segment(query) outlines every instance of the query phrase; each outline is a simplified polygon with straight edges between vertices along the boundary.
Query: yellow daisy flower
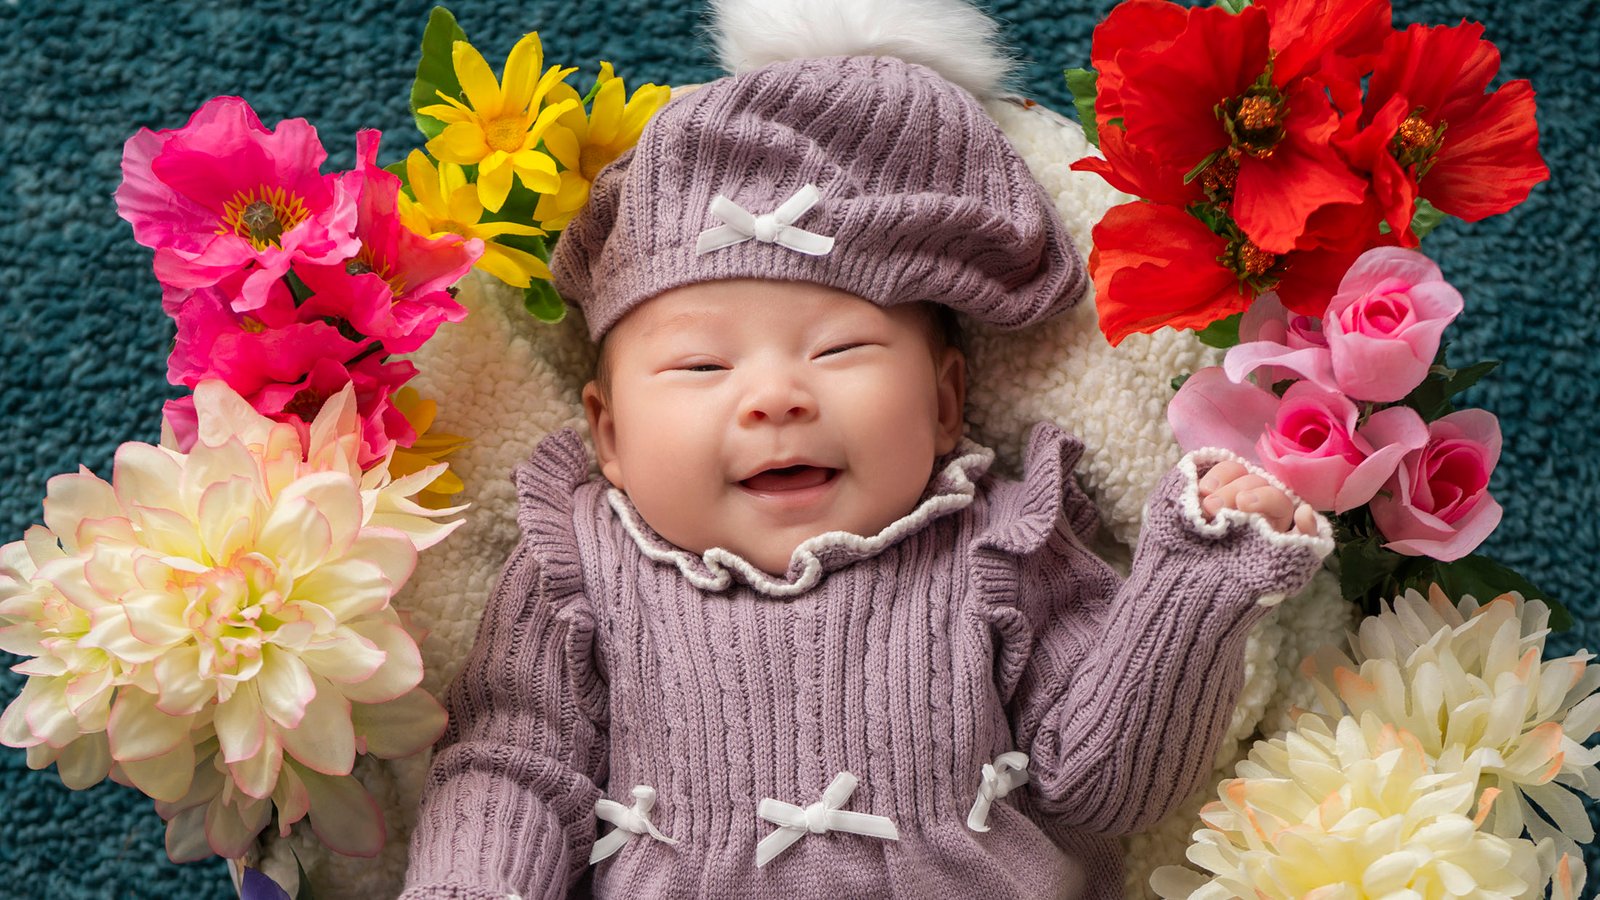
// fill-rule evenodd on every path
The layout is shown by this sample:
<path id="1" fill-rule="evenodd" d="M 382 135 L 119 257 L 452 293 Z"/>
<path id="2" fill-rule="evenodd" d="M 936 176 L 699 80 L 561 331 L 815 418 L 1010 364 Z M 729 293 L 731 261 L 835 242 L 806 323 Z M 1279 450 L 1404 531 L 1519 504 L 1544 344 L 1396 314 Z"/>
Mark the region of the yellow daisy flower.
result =
<path id="1" fill-rule="evenodd" d="M 474 266 L 513 286 L 526 289 L 534 278 L 550 280 L 551 274 L 545 262 L 534 254 L 497 242 L 503 235 L 542 236 L 547 233 L 536 227 L 509 222 L 481 221 L 484 211 L 476 188 L 468 182 L 461 166 L 441 161 L 436 169 L 421 151 L 413 150 L 407 158 L 407 181 L 415 200 L 401 192 L 398 198 L 398 212 L 403 223 L 414 232 L 431 237 L 449 233 L 484 241 L 484 252 Z"/>
<path id="2" fill-rule="evenodd" d="M 671 88 L 652 84 L 642 85 L 624 102 L 626 94 L 623 80 L 615 76 L 611 62 L 602 62 L 598 82 L 599 87 L 588 115 L 580 106 L 563 114 L 544 136 L 546 149 L 563 165 L 558 189 L 540 196 L 534 218 L 552 232 L 564 228 L 587 201 L 593 181 L 599 171 L 634 145 L 651 116 L 671 98 Z M 578 96 L 574 89 L 562 82 L 552 89 L 550 98 L 564 101 Z"/>
<path id="3" fill-rule="evenodd" d="M 537 150 L 546 130 L 562 115 L 575 107 L 581 109 L 581 101 L 574 97 L 544 105 L 549 93 L 576 69 L 553 66 L 539 76 L 543 63 L 542 48 L 537 33 L 529 33 L 516 43 L 508 57 L 502 76 L 499 80 L 478 51 L 469 42 L 455 41 L 452 50 L 453 67 L 466 98 L 466 103 L 438 92 L 445 103 L 420 108 L 418 112 L 447 124 L 445 130 L 426 144 L 430 153 L 442 162 L 478 166 L 477 189 L 481 203 L 493 212 L 501 209 L 511 188 L 513 174 L 535 193 L 552 193 L 561 186 L 555 162 L 547 153 Z"/>
<path id="4" fill-rule="evenodd" d="M 470 440 L 458 435 L 429 431 L 437 413 L 437 403 L 432 400 L 425 400 L 413 387 L 402 387 L 394 395 L 393 402 L 418 435 L 410 448 L 395 447 L 388 466 L 390 477 L 396 480 L 442 462 L 444 457 L 466 445 Z M 452 505 L 452 497 L 464 489 L 464 484 L 456 474 L 447 469 L 415 495 L 417 502 L 429 509 L 443 509 Z"/>

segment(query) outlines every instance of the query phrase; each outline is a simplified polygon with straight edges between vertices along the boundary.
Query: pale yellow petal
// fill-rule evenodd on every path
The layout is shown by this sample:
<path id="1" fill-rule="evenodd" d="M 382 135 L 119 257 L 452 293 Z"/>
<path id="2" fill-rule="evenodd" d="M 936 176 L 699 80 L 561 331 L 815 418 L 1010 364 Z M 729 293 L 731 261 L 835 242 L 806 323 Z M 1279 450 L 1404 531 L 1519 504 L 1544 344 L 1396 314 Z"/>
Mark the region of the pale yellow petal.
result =
<path id="1" fill-rule="evenodd" d="M 477 267 L 515 287 L 527 287 L 535 276 L 547 281 L 551 276 L 547 264 L 534 255 L 518 249 L 498 244 L 485 244 L 484 254 L 477 263 Z"/>
<path id="2" fill-rule="evenodd" d="M 517 154 L 513 161 L 514 168 L 519 179 L 528 188 L 537 193 L 552 193 L 560 189 L 561 181 L 554 162 L 548 155 L 534 150 Z"/>

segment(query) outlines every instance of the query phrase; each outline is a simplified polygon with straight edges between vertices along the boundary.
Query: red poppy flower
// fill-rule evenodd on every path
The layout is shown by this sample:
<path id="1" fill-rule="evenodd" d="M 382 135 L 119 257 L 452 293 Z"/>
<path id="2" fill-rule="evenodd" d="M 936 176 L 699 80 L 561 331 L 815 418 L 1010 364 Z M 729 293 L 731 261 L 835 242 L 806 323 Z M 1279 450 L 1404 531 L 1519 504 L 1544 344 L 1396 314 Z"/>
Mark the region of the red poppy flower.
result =
<path id="1" fill-rule="evenodd" d="M 1419 194 L 1445 213 L 1473 222 L 1504 212 L 1524 200 L 1534 185 L 1550 177 L 1539 151 L 1533 89 L 1527 80 L 1510 81 L 1486 96 L 1485 89 L 1500 67 L 1499 52 L 1492 43 L 1482 40 L 1483 25 L 1465 22 L 1455 27 L 1415 25 L 1390 37 L 1371 77 L 1356 136 L 1344 142 L 1354 162 L 1373 172 L 1373 183 L 1392 229 L 1414 244 L 1409 228 L 1413 196 Z"/>
<path id="2" fill-rule="evenodd" d="M 1282 255 L 1259 248 L 1226 219 L 1219 224 L 1221 235 L 1182 207 L 1137 201 L 1112 208 L 1094 228 L 1090 263 L 1101 330 L 1114 346 L 1131 333 L 1149 333 L 1166 326 L 1197 329 L 1246 309 L 1257 295 L 1274 290 L 1287 308 L 1301 315 L 1321 317 L 1345 272 L 1376 235 L 1377 215 L 1371 206 L 1352 204 L 1328 206 L 1314 213 L 1299 246 Z"/>

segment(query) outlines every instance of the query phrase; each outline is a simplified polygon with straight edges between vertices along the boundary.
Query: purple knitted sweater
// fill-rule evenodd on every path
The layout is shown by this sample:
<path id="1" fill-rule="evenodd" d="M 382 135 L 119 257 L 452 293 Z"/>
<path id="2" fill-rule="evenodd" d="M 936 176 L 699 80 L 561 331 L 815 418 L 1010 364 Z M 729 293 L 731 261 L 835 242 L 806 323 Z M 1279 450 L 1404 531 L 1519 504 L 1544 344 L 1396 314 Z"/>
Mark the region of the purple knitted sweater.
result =
<path id="1" fill-rule="evenodd" d="M 484 613 L 475 645 L 445 699 L 452 721 L 437 750 L 413 837 L 405 898 L 561 898 L 573 893 L 632 898 L 1119 898 L 1123 890 L 1118 835 L 1151 826 L 1207 776 L 1240 687 L 1245 636 L 1271 603 L 1300 588 L 1333 545 L 1328 537 L 1275 533 L 1260 517 L 1226 509 L 1208 523 L 1200 513 L 1195 480 L 1226 452 L 1190 453 L 1152 495 L 1130 575 L 1125 581 L 1084 547 L 1098 516 L 1070 475 L 1082 446 L 1052 425 L 1034 429 L 1020 483 L 985 474 L 993 454 L 969 443 L 942 460 L 918 509 L 873 538 L 830 532 L 801 545 L 784 580 L 768 576 L 729 554 L 696 555 L 669 545 L 640 520 L 624 495 L 588 475 L 587 448 L 572 430 L 547 437 L 517 473 L 522 536 Z M 598 800 L 609 798 L 620 848 L 591 868 L 591 848 L 615 826 L 596 819 Z M 997 758 L 1015 750 L 1027 755 L 1027 782 L 1007 790 Z M 786 845 L 758 867 L 762 839 Z M 979 793 L 993 797 L 986 816 L 974 816 Z"/>

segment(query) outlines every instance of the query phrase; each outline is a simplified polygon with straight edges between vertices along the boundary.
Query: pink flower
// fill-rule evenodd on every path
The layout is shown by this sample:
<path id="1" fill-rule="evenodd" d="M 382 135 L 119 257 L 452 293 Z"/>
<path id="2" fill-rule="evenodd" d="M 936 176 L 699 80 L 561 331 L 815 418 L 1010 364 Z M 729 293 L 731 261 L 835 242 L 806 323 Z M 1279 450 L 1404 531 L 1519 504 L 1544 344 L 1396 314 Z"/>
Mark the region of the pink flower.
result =
<path id="1" fill-rule="evenodd" d="M 1305 377 L 1327 388 L 1335 383 L 1326 340 L 1319 319 L 1289 312 L 1274 293 L 1259 296 L 1240 319 L 1240 343 L 1229 349 L 1225 359 L 1224 369 L 1232 380 L 1241 382 L 1252 372 L 1256 373 L 1256 383 L 1268 388 L 1282 381 Z"/>
<path id="2" fill-rule="evenodd" d="M 1422 446 L 1428 432 L 1418 413 L 1407 407 L 1392 407 L 1374 414 L 1364 426 L 1357 428 L 1359 410 L 1347 397 L 1304 380 L 1289 386 L 1272 421 L 1255 445 L 1262 464 L 1315 509 L 1342 513 L 1368 502 L 1390 477 L 1404 454 Z M 1387 444 L 1376 448 L 1369 437 L 1373 422 L 1378 422 Z"/>
<path id="3" fill-rule="evenodd" d="M 1380 247 L 1365 252 L 1345 275 L 1323 318 L 1334 376 L 1339 388 L 1355 399 L 1385 402 L 1399 401 L 1424 380 L 1439 348 L 1442 331 L 1463 309 L 1462 295 L 1442 279 L 1440 268 L 1421 253 L 1396 247 Z"/>
<path id="4" fill-rule="evenodd" d="M 1358 411 L 1348 398 L 1308 381 L 1297 382 L 1280 398 L 1258 385 L 1233 381 L 1219 367 L 1207 367 L 1188 378 L 1168 406 L 1168 421 L 1180 446 L 1185 452 L 1204 447 L 1224 448 L 1267 469 L 1306 502 L 1321 511 L 1344 512 L 1369 502 L 1394 471 L 1403 455 L 1422 446 L 1428 433 L 1418 413 L 1405 406 L 1380 410 L 1358 427 Z"/>
<path id="5" fill-rule="evenodd" d="M 261 415 L 294 426 L 303 443 L 309 440 L 310 425 L 328 399 L 352 384 L 362 433 L 357 463 L 365 469 L 386 458 L 395 445 L 410 446 L 417 436 L 400 410 L 392 404 L 392 393 L 417 373 L 415 366 L 407 360 L 382 362 L 377 356 L 368 356 L 349 365 L 327 356 L 316 360 L 295 382 L 268 384 L 244 399 Z M 193 396 L 166 402 L 163 412 L 180 451 L 191 449 L 198 434 Z"/>
<path id="6" fill-rule="evenodd" d="M 1369 507 L 1379 528 L 1388 541 L 1384 547 L 1406 555 L 1431 557 L 1443 561 L 1457 560 L 1474 550 L 1499 524 L 1503 508 L 1488 494 L 1488 481 L 1500 455 L 1501 437 L 1497 418 L 1487 411 L 1471 409 L 1455 412 L 1429 424 L 1427 444 L 1404 454 L 1395 473 Z M 1386 423 L 1376 430 L 1380 438 L 1393 436 Z"/>
<path id="7" fill-rule="evenodd" d="M 400 179 L 376 165 L 380 133 L 373 129 L 358 133 L 357 169 L 345 175 L 346 191 L 359 198 L 355 231 L 361 246 L 351 258 L 329 265 L 298 262 L 294 270 L 314 293 L 301 312 L 301 318 L 326 316 L 345 319 L 359 332 L 380 339 L 390 354 L 415 351 L 432 336 L 440 324 L 464 319 L 467 311 L 454 301 L 447 288 L 466 275 L 483 251 L 483 241 L 452 235 L 430 238 L 415 233 L 402 224 L 396 210 Z"/>
<path id="8" fill-rule="evenodd" d="M 120 215 L 133 225 L 136 241 L 156 250 L 154 268 L 165 289 L 164 305 L 173 313 L 191 290 L 210 285 L 241 269 L 251 270 L 233 304 L 236 311 L 249 311 L 268 302 L 268 288 L 286 272 L 294 258 L 332 265 L 356 254 L 360 243 L 352 233 L 356 220 L 356 203 L 339 178 L 318 172 L 326 156 L 313 127 L 303 119 L 284 119 L 274 131 L 266 129 L 246 102 L 237 97 L 217 97 L 205 103 L 182 129 L 154 132 L 143 128 L 125 143 L 122 166 L 124 178 L 115 195 Z"/>
<path id="9" fill-rule="evenodd" d="M 322 321 L 298 321 L 298 313 L 285 285 L 280 281 L 269 286 L 266 303 L 244 314 L 233 311 L 227 290 L 221 286 L 197 288 L 177 311 L 177 339 L 167 367 L 170 383 L 192 387 L 207 379 L 221 379 L 242 396 L 253 396 L 270 384 L 299 381 L 319 359 L 349 360 L 361 353 L 363 345 L 342 335 L 337 327 Z M 242 280 L 241 276 L 231 276 L 229 280 Z"/>

